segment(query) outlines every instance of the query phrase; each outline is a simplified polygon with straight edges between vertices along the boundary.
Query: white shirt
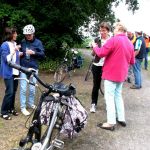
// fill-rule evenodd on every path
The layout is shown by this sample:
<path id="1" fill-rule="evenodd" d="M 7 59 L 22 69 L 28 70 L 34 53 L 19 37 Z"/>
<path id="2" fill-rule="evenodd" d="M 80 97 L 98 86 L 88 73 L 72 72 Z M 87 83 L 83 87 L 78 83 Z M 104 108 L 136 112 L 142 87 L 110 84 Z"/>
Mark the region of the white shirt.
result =
<path id="1" fill-rule="evenodd" d="M 92 63 L 96 66 L 103 66 L 105 58 L 104 56 L 102 59 L 101 57 L 98 63 L 94 63 L 96 62 Z M 101 45 L 103 46 L 109 38 L 105 39 L 106 40 L 102 39 L 101 40 Z"/>
<path id="2" fill-rule="evenodd" d="M 7 42 L 9 46 L 10 52 L 9 56 L 8 54 L 7 57 L 7 62 L 12 61 L 14 63 L 16 63 L 16 53 L 13 52 L 17 50 L 15 50 L 16 46 L 16 42 Z M 18 70 L 13 68 L 12 73 L 14 75 L 19 75 L 19 71 Z"/>

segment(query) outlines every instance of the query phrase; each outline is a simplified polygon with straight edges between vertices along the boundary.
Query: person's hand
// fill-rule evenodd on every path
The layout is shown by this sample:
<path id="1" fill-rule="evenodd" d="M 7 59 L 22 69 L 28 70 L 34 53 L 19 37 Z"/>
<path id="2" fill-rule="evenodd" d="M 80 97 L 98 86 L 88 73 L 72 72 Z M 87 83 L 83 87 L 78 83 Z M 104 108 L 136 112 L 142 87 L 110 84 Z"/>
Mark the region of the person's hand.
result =
<path id="1" fill-rule="evenodd" d="M 30 55 L 34 55 L 35 53 L 33 50 L 29 49 L 27 49 L 26 52 L 26 54 Z"/>
<path id="2" fill-rule="evenodd" d="M 35 72 L 37 71 L 33 68 L 28 68 L 29 71 Z"/>
<path id="3" fill-rule="evenodd" d="M 92 48 L 99 46 L 96 44 L 98 43 L 92 42 L 91 46 L 92 44 Z"/>
<path id="4" fill-rule="evenodd" d="M 21 47 L 21 45 L 16 45 L 16 46 L 15 50 L 19 50 Z"/>
<path id="5" fill-rule="evenodd" d="M 19 52 L 19 56 L 23 56 L 23 52 Z"/>
<path id="6" fill-rule="evenodd" d="M 94 56 L 95 56 L 95 54 L 94 50 L 92 50 L 91 55 Z"/>

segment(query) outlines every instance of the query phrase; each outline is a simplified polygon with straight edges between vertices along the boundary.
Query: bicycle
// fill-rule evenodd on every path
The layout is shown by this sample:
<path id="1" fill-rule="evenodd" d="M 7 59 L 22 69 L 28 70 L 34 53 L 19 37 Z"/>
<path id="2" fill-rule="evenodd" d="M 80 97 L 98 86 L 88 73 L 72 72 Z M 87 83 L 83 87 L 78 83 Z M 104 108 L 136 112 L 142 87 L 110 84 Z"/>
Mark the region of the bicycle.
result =
<path id="1" fill-rule="evenodd" d="M 90 76 L 92 71 L 92 67 L 94 59 L 93 58 L 89 64 L 88 69 L 85 76 L 84 81 L 88 81 L 88 80 Z M 104 81 L 101 77 L 100 86 L 100 91 L 103 96 L 104 94 Z"/>
<path id="2" fill-rule="evenodd" d="M 64 81 L 64 80 L 67 76 L 71 77 L 72 72 L 75 72 L 75 68 L 76 69 L 81 67 L 83 63 L 83 59 L 82 57 L 78 55 L 78 51 L 74 49 L 71 49 L 71 59 L 69 62 L 68 57 L 70 50 L 67 50 L 63 59 L 63 60 L 57 68 L 54 74 L 54 81 L 56 82 L 60 82 Z"/>
<path id="3" fill-rule="evenodd" d="M 89 78 L 92 71 L 92 65 L 94 60 L 92 58 L 92 60 L 89 64 L 88 69 L 86 73 L 84 81 L 87 81 Z"/>
<path id="4" fill-rule="evenodd" d="M 19 144 L 19 148 L 11 150 L 52 150 L 56 148 L 63 149 L 64 145 L 63 141 L 59 139 L 62 129 L 63 129 L 65 120 L 66 114 L 69 110 L 73 111 L 73 106 L 69 102 L 69 98 L 74 96 L 76 92 L 75 87 L 71 84 L 68 86 L 61 83 L 48 84 L 43 82 L 35 73 L 35 70 L 33 69 L 26 68 L 19 65 L 14 64 L 11 62 L 9 62 L 9 66 L 10 66 L 23 72 L 27 74 L 28 77 L 33 76 L 37 79 L 38 83 L 47 89 L 48 90 L 41 93 L 40 100 L 34 113 L 33 116 L 32 120 L 27 133 L 26 137 L 20 140 Z M 77 118 L 73 121 L 75 121 L 72 132 L 74 132 L 78 133 L 84 126 L 86 122 L 87 117 L 87 113 L 84 109 L 85 115 L 82 121 Z M 48 111 L 47 110 L 51 112 L 47 112 L 45 113 L 49 115 L 45 117 L 47 118 L 43 118 L 42 112 Z M 28 79 L 25 79 L 28 83 L 38 87 L 38 85 L 29 81 Z M 48 104 L 51 107 L 47 108 L 45 108 Z M 44 111 L 43 106 L 45 109 Z"/>

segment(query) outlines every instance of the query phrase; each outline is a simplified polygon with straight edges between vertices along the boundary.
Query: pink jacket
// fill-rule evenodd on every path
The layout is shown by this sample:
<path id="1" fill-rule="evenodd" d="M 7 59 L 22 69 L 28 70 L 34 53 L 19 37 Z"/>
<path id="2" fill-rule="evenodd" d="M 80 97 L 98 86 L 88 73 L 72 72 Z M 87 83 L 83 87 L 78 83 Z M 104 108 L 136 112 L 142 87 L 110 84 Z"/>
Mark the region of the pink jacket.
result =
<path id="1" fill-rule="evenodd" d="M 125 81 L 126 78 L 128 73 L 128 68 L 130 64 L 132 64 L 131 65 L 135 63 L 134 50 L 133 44 L 131 42 L 125 34 L 118 34 L 111 38 L 100 48 L 98 46 L 94 48 L 93 49 L 98 56 L 101 57 L 105 57 L 105 60 L 103 68 L 102 78 L 108 80 L 116 82 L 121 82 Z"/>

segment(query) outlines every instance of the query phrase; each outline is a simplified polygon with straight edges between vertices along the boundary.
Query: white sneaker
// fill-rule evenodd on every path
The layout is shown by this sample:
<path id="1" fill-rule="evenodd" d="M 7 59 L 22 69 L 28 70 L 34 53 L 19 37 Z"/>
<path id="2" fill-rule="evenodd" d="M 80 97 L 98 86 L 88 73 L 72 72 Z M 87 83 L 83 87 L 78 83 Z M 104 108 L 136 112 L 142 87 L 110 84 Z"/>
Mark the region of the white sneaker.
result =
<path id="1" fill-rule="evenodd" d="M 29 116 L 30 115 L 30 111 L 29 113 L 26 109 L 22 109 L 21 111 L 25 116 Z"/>
<path id="2" fill-rule="evenodd" d="M 91 113 L 95 113 L 96 111 L 96 105 L 94 104 L 92 104 L 90 110 Z"/>

